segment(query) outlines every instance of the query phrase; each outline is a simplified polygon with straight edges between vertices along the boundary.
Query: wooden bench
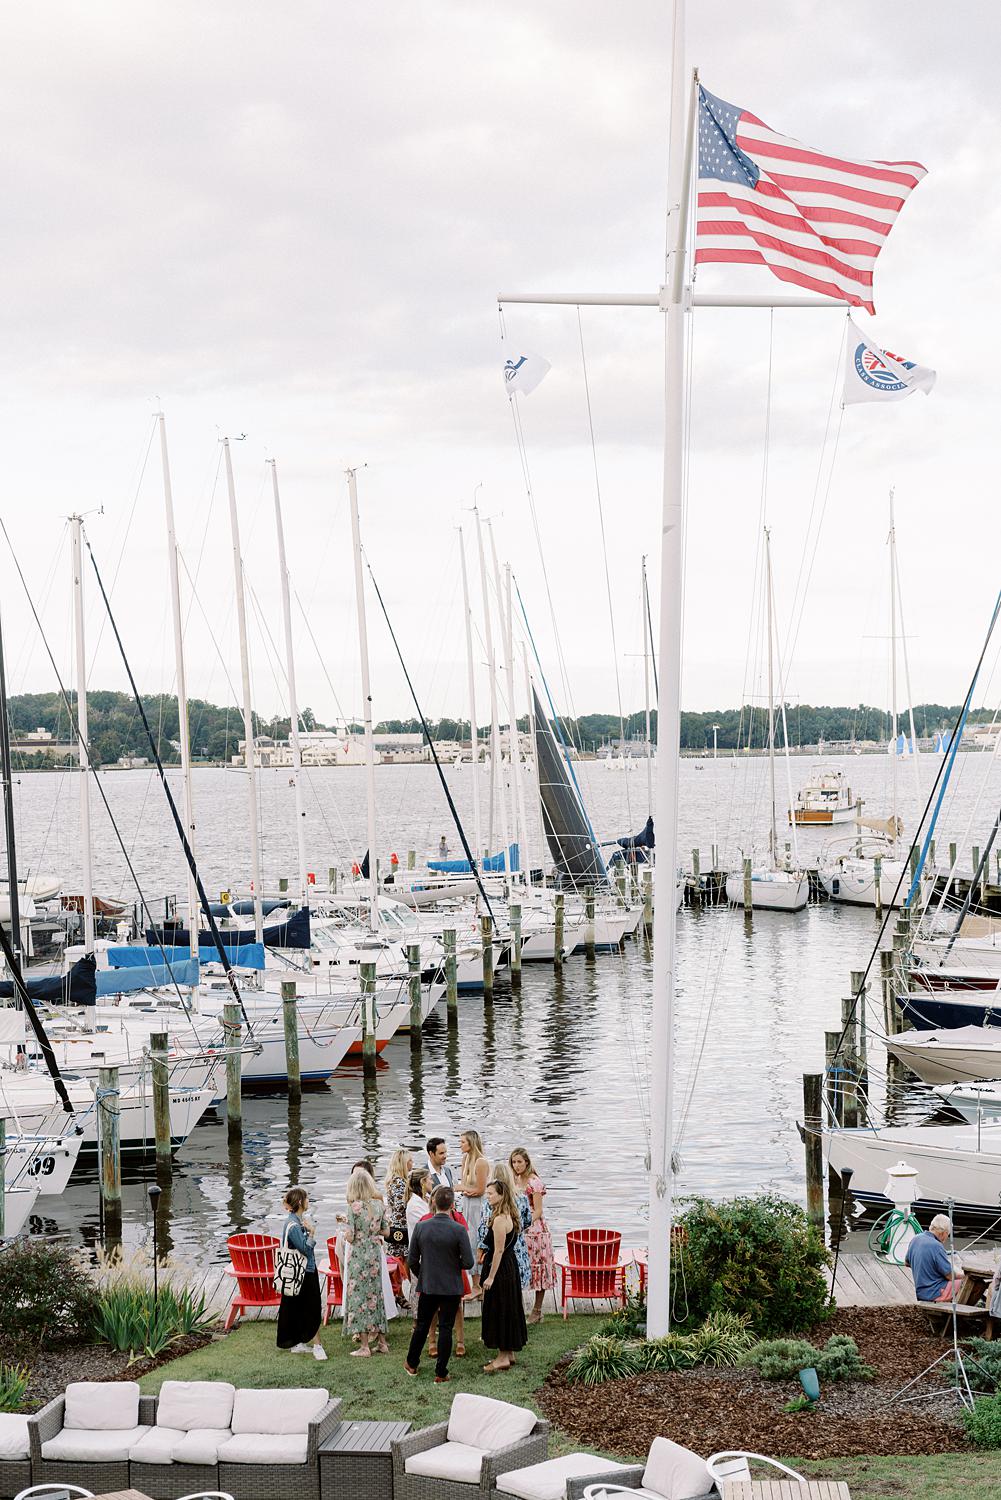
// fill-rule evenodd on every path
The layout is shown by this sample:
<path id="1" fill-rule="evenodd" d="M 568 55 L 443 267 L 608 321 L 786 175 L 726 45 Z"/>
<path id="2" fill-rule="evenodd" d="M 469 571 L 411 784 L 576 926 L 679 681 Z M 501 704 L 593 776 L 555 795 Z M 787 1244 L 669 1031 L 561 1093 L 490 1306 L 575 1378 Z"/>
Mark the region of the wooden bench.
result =
<path id="1" fill-rule="evenodd" d="M 993 1321 L 985 1307 L 971 1306 L 957 1302 L 954 1309 L 951 1302 L 932 1302 L 918 1300 L 915 1304 L 920 1311 L 933 1319 L 942 1319 L 940 1332 L 943 1337 L 951 1330 L 953 1310 L 960 1321 L 975 1318 L 986 1320 L 985 1337 L 990 1340 L 993 1336 Z"/>

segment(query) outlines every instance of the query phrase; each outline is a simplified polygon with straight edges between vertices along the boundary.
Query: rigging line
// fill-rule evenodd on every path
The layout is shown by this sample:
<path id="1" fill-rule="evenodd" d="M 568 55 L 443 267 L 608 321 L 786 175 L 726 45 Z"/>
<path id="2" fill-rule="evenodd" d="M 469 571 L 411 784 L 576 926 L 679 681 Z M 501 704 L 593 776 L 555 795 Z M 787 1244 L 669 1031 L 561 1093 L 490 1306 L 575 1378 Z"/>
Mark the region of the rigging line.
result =
<path id="1" fill-rule="evenodd" d="M 499 933 L 499 926 L 481 877 L 478 862 L 471 851 L 465 831 L 437 753 L 428 724 L 418 699 L 382 596 L 369 561 L 366 556 L 366 565 L 406 682 L 412 698 L 439 777 L 440 782 L 467 859 L 495 930 Z"/>
<path id="2" fill-rule="evenodd" d="M 245 1022 L 252 1034 L 252 1029 L 234 973 L 220 935 L 218 927 L 198 871 L 196 862 L 163 767 L 159 752 L 132 670 L 89 539 L 84 532 L 84 538 L 111 627 L 145 731 L 147 739 L 178 835 L 209 926 L 213 941 L 235 1000 L 239 1005 Z M 193 952 L 199 946 L 193 912 L 189 914 L 189 945 Z M 158 935 L 156 943 L 173 978 L 172 968 Z M 179 986 L 173 981 L 180 1000 L 184 1003 Z M 154 924 L 153 931 L 160 934 Z"/>
<path id="3" fill-rule="evenodd" d="M 26 986 L 20 964 L 4 928 L 0 923 L 0 949 L 13 979 L 14 987 L 39 1046 L 54 1086 L 66 1113 L 73 1113 L 74 1109 L 60 1071 L 54 1050 Z"/>
<path id="4" fill-rule="evenodd" d="M 623 710 L 619 660 L 604 515 L 601 493 L 586 354 L 583 334 L 581 310 L 579 304 L 576 309 L 588 427 L 594 476 L 596 501 L 599 521 L 606 588 L 620 733 L 621 754 L 625 757 L 625 722 Z M 626 811 L 630 826 L 632 826 L 631 799 L 629 793 L 628 766 L 625 775 Z"/>
<path id="5" fill-rule="evenodd" d="M 78 722 L 46 635 L 29 591 L 19 559 L 13 547 L 2 516 L 0 514 L 0 529 L 6 541 L 19 578 L 41 638 L 59 689 L 60 698 L 66 710 L 72 732 L 78 742 L 82 742 L 87 762 L 87 774 L 91 775 L 99 793 L 117 842 L 142 905 L 149 908 L 128 850 L 112 811 L 103 785 L 93 760 L 90 744 L 82 741 Z M 190 1009 L 175 980 L 174 987 L 179 1001 L 190 1021 Z M 158 946 L 166 964 L 166 957 L 162 944 L 158 942 Z M 90 545 L 84 532 L 84 538 L 90 551 Z"/>
<path id="6" fill-rule="evenodd" d="M 813 547 L 799 605 L 799 611 L 791 644 L 787 644 L 787 660 L 791 661 L 794 656 L 805 612 L 807 593 L 815 564 L 824 521 L 830 497 L 844 422 L 845 407 L 841 405 L 840 409 L 829 463 L 822 505 L 813 541 Z"/>
<path id="7" fill-rule="evenodd" d="M 913 840 L 903 861 L 891 899 L 886 905 L 882 922 L 864 971 L 858 992 L 854 995 L 852 1008 L 843 1025 L 833 1056 L 833 1061 L 837 1060 L 849 1029 L 854 1026 L 860 997 L 864 994 L 867 980 L 908 869 L 911 855 L 918 847 L 918 838 L 934 802 L 935 806 L 921 849 L 919 861 L 907 900 L 909 902 L 919 882 L 930 839 L 933 833 L 949 778 L 947 767 L 951 768 L 975 688 L 1001 609 L 1001 592 L 996 601 L 983 645 L 962 706 L 954 723 L 950 754 L 943 758 L 929 793 Z"/>
<path id="8" fill-rule="evenodd" d="M 110 586 L 112 594 L 114 592 L 126 549 L 153 442 L 157 429 L 157 417 L 153 416 L 149 437 L 140 465 L 139 473 Z M 102 620 L 98 628 L 97 637 L 92 651 L 88 678 L 92 677 L 103 635 L 104 621 Z"/>
<path id="9" fill-rule="evenodd" d="M 646 615 L 648 638 L 648 646 L 653 678 L 655 707 L 658 703 L 659 699 L 658 671 L 657 666 L 655 640 L 653 632 L 652 616 L 648 576 L 644 571 L 644 603 Z"/>
<path id="10" fill-rule="evenodd" d="M 325 659 L 316 640 L 309 617 L 298 593 L 294 590 L 294 596 L 298 605 L 310 640 L 316 652 L 318 660 L 326 682 L 341 720 L 346 726 L 353 721 L 354 716 L 348 717 L 345 713 L 335 688 L 328 673 Z"/>

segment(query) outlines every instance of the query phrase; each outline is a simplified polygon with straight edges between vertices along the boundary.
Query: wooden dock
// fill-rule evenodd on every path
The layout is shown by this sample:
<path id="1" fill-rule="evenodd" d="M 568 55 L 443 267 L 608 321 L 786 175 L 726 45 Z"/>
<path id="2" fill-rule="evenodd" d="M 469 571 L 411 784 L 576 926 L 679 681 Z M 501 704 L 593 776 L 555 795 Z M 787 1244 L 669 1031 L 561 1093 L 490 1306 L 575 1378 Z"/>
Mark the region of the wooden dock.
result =
<path id="1" fill-rule="evenodd" d="M 915 1298 L 912 1277 L 907 1268 L 882 1262 L 870 1253 L 862 1254 L 842 1254 L 838 1261 L 835 1291 L 835 1299 L 838 1306 L 868 1306 L 915 1305 Z"/>

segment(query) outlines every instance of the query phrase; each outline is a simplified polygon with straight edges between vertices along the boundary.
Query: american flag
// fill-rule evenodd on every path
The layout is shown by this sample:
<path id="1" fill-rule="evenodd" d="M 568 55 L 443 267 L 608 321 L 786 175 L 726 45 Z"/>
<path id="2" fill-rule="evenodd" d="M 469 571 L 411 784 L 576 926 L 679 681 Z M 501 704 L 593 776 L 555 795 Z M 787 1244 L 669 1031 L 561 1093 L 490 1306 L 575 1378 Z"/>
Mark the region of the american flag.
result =
<path id="1" fill-rule="evenodd" d="M 752 113 L 722 100 L 699 87 L 699 165 L 696 264 L 721 263 L 763 264 L 782 280 L 874 312 L 872 285 L 875 260 L 901 208 L 927 169 L 915 162 L 856 161 L 826 154 L 773 131 Z"/>

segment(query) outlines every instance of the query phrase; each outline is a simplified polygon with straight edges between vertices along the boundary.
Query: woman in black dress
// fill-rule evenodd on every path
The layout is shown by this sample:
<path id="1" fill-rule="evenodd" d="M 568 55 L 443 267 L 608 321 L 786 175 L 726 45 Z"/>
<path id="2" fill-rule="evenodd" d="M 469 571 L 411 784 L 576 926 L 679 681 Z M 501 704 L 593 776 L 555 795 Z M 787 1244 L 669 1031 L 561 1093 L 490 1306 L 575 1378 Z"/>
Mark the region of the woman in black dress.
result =
<path id="1" fill-rule="evenodd" d="M 483 1367 L 485 1372 L 493 1374 L 510 1368 L 514 1361 L 514 1353 L 522 1349 L 527 1341 L 527 1328 L 522 1296 L 521 1278 L 515 1255 L 515 1246 L 520 1230 L 520 1215 L 509 1186 L 496 1180 L 487 1184 L 485 1195 L 490 1216 L 487 1232 L 487 1251 L 483 1267 L 485 1274 L 482 1281 L 482 1319 L 481 1336 L 485 1347 L 498 1350 L 497 1356 Z"/>
<path id="2" fill-rule="evenodd" d="M 302 1187 L 292 1186 L 286 1194 L 282 1204 L 289 1214 L 283 1229 L 283 1242 L 290 1248 L 298 1251 L 305 1257 L 306 1269 L 301 1289 L 297 1296 L 282 1295 L 277 1322 L 277 1348 L 294 1353 L 312 1354 L 317 1361 L 325 1361 L 327 1356 L 320 1341 L 322 1315 L 320 1285 L 315 1259 L 315 1230 L 306 1216 L 309 1204 L 308 1195 Z"/>

